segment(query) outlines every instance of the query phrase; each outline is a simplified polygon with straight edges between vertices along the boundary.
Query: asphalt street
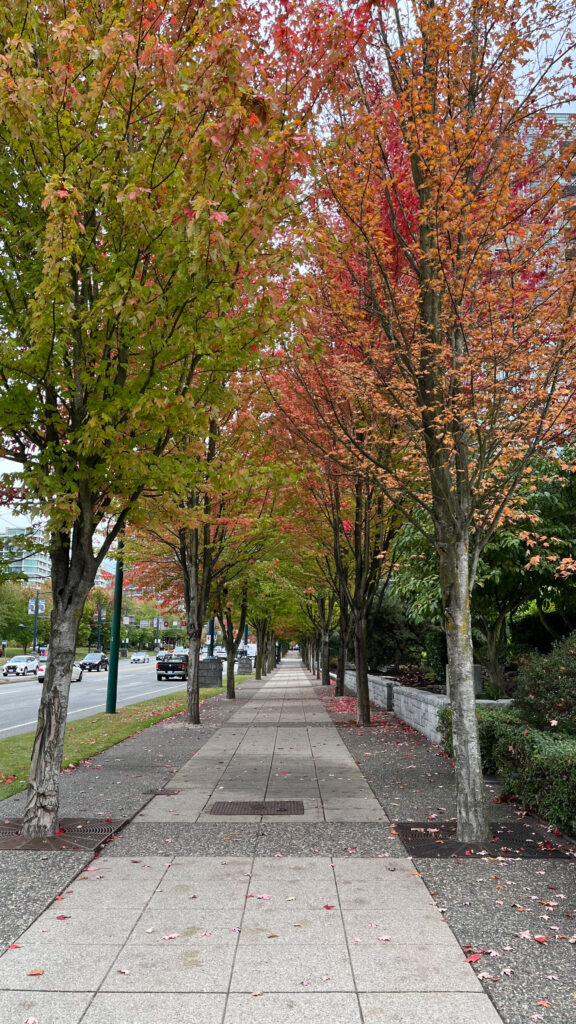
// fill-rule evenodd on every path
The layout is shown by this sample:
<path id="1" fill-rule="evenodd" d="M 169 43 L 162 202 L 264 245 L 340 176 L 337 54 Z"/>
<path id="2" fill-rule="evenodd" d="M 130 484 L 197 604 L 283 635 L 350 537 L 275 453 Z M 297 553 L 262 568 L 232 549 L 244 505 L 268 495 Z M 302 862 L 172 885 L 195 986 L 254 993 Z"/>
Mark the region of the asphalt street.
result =
<path id="1" fill-rule="evenodd" d="M 0 685 L 0 738 L 21 733 L 33 731 L 36 725 L 37 714 L 41 691 L 41 685 L 36 678 L 28 676 L 18 682 Z M 121 707 L 184 689 L 186 685 L 180 680 L 157 681 L 154 659 L 148 664 L 119 663 L 117 706 Z M 82 681 L 71 683 L 68 720 L 83 718 L 105 710 L 108 672 L 84 672 Z M 224 661 L 223 674 L 225 679 L 226 665 Z"/>

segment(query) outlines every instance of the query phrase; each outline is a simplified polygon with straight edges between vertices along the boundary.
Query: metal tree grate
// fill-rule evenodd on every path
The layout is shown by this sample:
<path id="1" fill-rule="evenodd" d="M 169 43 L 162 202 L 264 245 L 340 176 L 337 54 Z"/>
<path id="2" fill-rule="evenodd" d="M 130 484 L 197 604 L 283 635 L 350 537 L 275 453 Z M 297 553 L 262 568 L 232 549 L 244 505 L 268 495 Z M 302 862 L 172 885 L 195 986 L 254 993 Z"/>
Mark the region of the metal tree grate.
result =
<path id="1" fill-rule="evenodd" d="M 59 829 L 55 835 L 42 838 L 29 838 L 22 835 L 22 818 L 12 818 L 4 821 L 0 826 L 0 850 L 47 851 L 95 851 L 126 824 L 129 819 L 116 819 L 112 820 L 76 818 L 60 818 Z"/>
<path id="2" fill-rule="evenodd" d="M 456 838 L 457 820 L 450 821 L 400 822 L 394 825 L 396 833 L 405 844 L 412 856 L 426 858 L 455 858 L 475 856 L 501 857 L 519 859 L 563 859 L 576 857 L 576 847 L 568 843 L 562 843 L 536 828 L 530 822 L 493 822 L 489 823 L 491 838 L 485 843 L 462 843 Z"/>
<path id="3" fill-rule="evenodd" d="M 243 801 L 217 802 L 210 806 L 209 813 L 222 816 L 239 815 L 270 815 L 274 816 L 287 815 L 304 815 L 304 809 L 303 802 L 299 800 L 273 800 L 269 801 Z"/>

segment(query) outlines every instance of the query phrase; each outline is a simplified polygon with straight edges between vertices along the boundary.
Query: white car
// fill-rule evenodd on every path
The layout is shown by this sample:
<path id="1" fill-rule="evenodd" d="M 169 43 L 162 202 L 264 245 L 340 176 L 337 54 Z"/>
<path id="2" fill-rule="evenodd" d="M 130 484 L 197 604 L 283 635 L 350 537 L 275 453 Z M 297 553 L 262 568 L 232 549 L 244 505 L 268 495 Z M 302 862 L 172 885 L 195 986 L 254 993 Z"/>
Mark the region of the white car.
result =
<path id="1" fill-rule="evenodd" d="M 151 657 L 145 652 L 136 652 L 132 655 L 130 660 L 131 664 L 134 663 L 149 663 Z"/>
<path id="2" fill-rule="evenodd" d="M 72 682 L 76 681 L 81 682 L 83 675 L 83 671 L 81 667 L 77 662 L 73 664 L 71 679 Z M 47 661 L 47 657 L 44 656 L 39 659 L 38 674 L 38 681 L 43 683 Z"/>
<path id="3" fill-rule="evenodd" d="M 34 655 L 23 655 L 14 657 L 3 667 L 3 675 L 6 677 L 11 675 L 18 676 L 23 676 L 29 674 L 36 674 L 38 671 L 38 658 Z"/>

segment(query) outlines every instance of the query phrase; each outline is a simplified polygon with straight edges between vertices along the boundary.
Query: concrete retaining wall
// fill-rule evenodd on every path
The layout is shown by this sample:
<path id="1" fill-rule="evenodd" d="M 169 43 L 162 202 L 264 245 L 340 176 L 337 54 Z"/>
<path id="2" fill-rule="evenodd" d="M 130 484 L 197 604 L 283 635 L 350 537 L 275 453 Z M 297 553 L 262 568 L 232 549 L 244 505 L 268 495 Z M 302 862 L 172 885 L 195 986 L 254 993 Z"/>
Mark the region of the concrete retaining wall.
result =
<path id="1" fill-rule="evenodd" d="M 421 690 L 396 684 L 393 689 L 394 713 L 405 722 L 423 734 L 434 743 L 440 743 L 441 738 L 438 726 L 438 712 L 441 707 L 449 703 L 448 696 L 441 694 L 436 694 Z"/>
<path id="2" fill-rule="evenodd" d="M 370 700 L 378 707 L 388 710 L 393 710 L 393 688 L 396 684 L 394 680 L 384 676 L 378 676 L 368 675 L 369 694 Z M 347 671 L 345 677 L 345 685 L 347 690 L 356 694 L 356 677 L 354 672 Z"/>
<path id="3" fill-rule="evenodd" d="M 432 742 L 438 744 L 442 741 L 438 725 L 438 713 L 441 707 L 449 703 L 448 695 L 436 694 L 415 688 L 402 686 L 393 679 L 383 676 L 368 675 L 370 701 L 376 706 L 395 713 L 397 717 L 423 734 Z M 346 690 L 356 694 L 356 679 L 354 671 L 347 671 L 345 679 Z M 491 700 L 477 701 L 478 706 L 487 707 L 511 705 L 511 700 L 492 701 Z"/>

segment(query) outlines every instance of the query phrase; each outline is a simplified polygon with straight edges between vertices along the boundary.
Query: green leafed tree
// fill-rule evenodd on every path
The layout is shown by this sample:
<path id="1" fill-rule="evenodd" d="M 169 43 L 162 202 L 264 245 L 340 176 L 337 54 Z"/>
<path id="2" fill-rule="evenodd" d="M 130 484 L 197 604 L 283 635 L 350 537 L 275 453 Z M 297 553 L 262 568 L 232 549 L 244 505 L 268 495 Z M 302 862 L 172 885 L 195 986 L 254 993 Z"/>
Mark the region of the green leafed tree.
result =
<path id="1" fill-rule="evenodd" d="M 242 2 L 109 0 L 76 2 L 16 0 L 0 10 L 0 428 L 3 438 L 2 454 L 15 462 L 15 475 L 3 485 L 18 487 L 21 510 L 40 509 L 46 520 L 52 564 L 52 609 L 50 649 L 33 750 L 23 831 L 34 836 L 53 833 L 57 825 L 59 776 L 72 664 L 83 608 L 98 569 L 144 493 L 159 489 L 177 472 L 175 445 L 179 436 L 204 438 L 209 417 L 216 415 L 224 376 L 251 359 L 245 326 L 250 321 L 250 343 L 274 321 L 274 297 L 262 288 L 262 251 L 283 208 L 282 195 L 290 196 L 287 145 L 299 128 L 286 112 L 297 89 L 277 90 L 277 71 L 260 24 L 263 13 Z"/>

